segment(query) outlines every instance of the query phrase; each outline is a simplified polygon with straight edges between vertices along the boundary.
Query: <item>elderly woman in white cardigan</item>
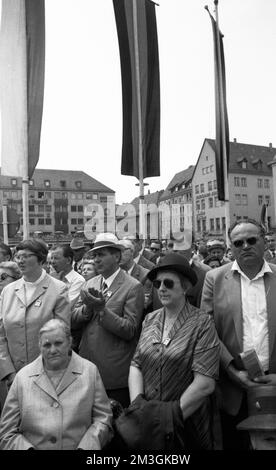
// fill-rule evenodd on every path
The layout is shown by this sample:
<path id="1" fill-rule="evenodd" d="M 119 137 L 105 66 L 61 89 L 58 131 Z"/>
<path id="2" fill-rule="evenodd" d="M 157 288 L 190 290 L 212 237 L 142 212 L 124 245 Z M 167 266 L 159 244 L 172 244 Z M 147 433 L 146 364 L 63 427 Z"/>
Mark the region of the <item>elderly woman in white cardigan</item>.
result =
<path id="1" fill-rule="evenodd" d="M 95 450 L 101 450 L 112 436 L 112 430 L 111 423 L 112 415 L 109 401 L 97 368 L 94 364 L 71 351 L 71 340 L 70 331 L 66 323 L 58 319 L 52 319 L 43 326 L 39 333 L 39 343 L 41 354 L 36 360 L 21 369 L 17 374 L 8 394 L 0 422 L 0 448 L 6 450 L 26 450 L 30 449 L 47 450 L 72 450 L 76 449 Z"/>

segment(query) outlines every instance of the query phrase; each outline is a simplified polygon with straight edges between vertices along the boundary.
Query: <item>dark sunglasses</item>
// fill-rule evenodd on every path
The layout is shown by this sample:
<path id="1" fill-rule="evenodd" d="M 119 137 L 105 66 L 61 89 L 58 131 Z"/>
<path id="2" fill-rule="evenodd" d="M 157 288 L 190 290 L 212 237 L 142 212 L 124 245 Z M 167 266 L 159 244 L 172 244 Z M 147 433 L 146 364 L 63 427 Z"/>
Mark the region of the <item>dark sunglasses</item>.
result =
<path id="1" fill-rule="evenodd" d="M 233 241 L 233 245 L 237 248 L 241 248 L 244 245 L 245 241 L 248 245 L 252 246 L 256 244 L 259 239 L 255 237 L 251 237 L 245 240 L 239 240 Z"/>
<path id="2" fill-rule="evenodd" d="M 12 276 L 7 273 L 1 273 L 0 276 L 0 280 L 3 281 L 7 279 L 9 277 L 13 279 L 17 279 L 16 278 Z"/>
<path id="3" fill-rule="evenodd" d="M 156 289 L 159 289 L 162 283 L 163 282 L 164 286 L 168 289 L 173 289 L 175 284 L 173 280 L 169 279 L 165 279 L 162 281 L 157 279 L 156 279 L 152 281 L 153 285 Z"/>

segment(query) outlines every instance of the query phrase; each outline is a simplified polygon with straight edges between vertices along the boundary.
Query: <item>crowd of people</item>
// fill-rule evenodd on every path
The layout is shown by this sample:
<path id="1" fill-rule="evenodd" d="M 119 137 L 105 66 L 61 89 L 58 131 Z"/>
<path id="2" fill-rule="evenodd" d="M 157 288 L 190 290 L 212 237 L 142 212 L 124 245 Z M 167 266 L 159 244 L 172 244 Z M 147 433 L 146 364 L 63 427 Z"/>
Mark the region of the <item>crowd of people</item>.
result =
<path id="1" fill-rule="evenodd" d="M 73 238 L 70 245 L 58 244 L 49 248 L 41 238 L 21 241 L 13 251 L 5 243 L 0 243 L 0 448 L 6 450 L 121 450 L 156 450 L 160 451 L 276 449 L 276 316 L 274 312 L 276 286 L 275 235 L 267 236 L 259 223 L 251 219 L 237 222 L 229 228 L 228 240 L 201 241 L 185 249 L 175 240 L 163 241 L 153 240 L 146 246 L 140 237 L 128 236 L 119 241 L 113 233 L 98 233 L 92 247 L 87 248 L 81 239 Z"/>

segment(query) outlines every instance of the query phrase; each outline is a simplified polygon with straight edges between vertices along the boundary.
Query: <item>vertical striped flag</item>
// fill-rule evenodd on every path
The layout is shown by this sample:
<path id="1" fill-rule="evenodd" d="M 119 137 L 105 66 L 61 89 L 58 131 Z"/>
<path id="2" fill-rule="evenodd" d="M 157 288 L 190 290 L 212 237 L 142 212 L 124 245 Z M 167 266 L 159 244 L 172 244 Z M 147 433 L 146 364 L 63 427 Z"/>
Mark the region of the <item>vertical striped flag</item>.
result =
<path id="1" fill-rule="evenodd" d="M 45 50 L 45 11 L 44 0 L 2 0 L 2 13 L 0 39 L 0 92 L 2 127 L 2 142 L 1 157 L 2 174 L 27 178 L 31 178 L 39 158 L 40 137 L 43 105 L 44 86 Z"/>
<path id="2" fill-rule="evenodd" d="M 155 10 L 155 5 L 149 0 L 113 0 L 119 45 L 121 66 L 123 111 L 123 136 L 121 174 L 141 177 L 141 172 L 138 167 L 142 168 L 142 178 L 160 176 L 160 90 L 158 44 Z"/>
<path id="3" fill-rule="evenodd" d="M 216 165 L 217 183 L 218 199 L 225 202 L 225 180 L 228 176 L 229 156 L 230 149 L 229 140 L 229 130 L 227 109 L 226 100 L 225 64 L 223 42 L 223 35 L 219 30 L 216 22 L 212 15 L 207 10 L 211 18 L 214 43 L 215 84 L 215 104 L 216 126 Z"/>

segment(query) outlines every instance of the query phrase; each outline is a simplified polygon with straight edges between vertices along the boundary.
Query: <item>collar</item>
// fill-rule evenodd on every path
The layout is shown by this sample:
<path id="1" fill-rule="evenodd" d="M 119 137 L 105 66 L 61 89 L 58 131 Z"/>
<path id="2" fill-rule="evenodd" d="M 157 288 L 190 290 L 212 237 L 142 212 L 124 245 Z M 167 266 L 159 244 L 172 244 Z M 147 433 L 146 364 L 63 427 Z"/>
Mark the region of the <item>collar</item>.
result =
<path id="1" fill-rule="evenodd" d="M 126 272 L 131 275 L 132 272 L 134 268 L 135 264 L 135 262 L 133 262 L 132 267 L 131 265 L 130 269 Z"/>
<path id="2" fill-rule="evenodd" d="M 30 286 L 36 286 L 44 279 L 46 275 L 46 271 L 43 269 L 42 268 L 42 273 L 40 277 L 35 281 L 34 282 L 26 281 L 23 277 L 23 281 L 25 285 Z"/>
<path id="3" fill-rule="evenodd" d="M 141 256 L 141 252 L 139 252 L 137 256 L 134 258 L 134 261 L 137 265 Z"/>
<path id="4" fill-rule="evenodd" d="M 112 275 L 105 279 L 102 275 L 103 282 L 107 285 L 108 289 L 109 289 L 114 280 L 120 271 L 121 269 L 122 268 L 118 268 Z"/>
<path id="5" fill-rule="evenodd" d="M 77 273 L 77 271 L 74 271 L 73 267 L 71 270 L 72 271 L 69 271 L 64 277 L 68 280 L 66 281 L 71 282 L 74 278 Z"/>
<path id="6" fill-rule="evenodd" d="M 261 269 L 251 281 L 256 280 L 264 276 L 265 273 L 271 273 L 272 271 L 268 263 L 264 260 L 264 261 L 263 265 Z M 241 269 L 236 260 L 235 259 L 232 265 L 231 270 L 232 271 L 236 271 L 241 275 L 247 279 L 249 279 L 246 275 Z"/>

